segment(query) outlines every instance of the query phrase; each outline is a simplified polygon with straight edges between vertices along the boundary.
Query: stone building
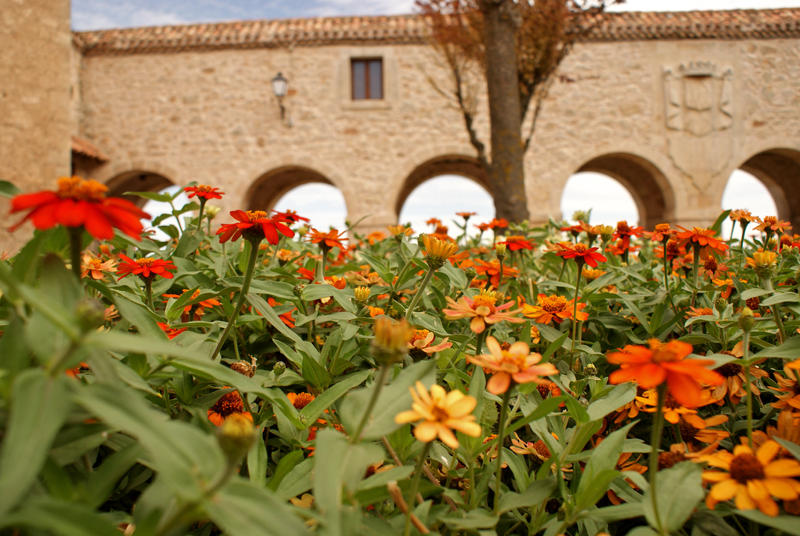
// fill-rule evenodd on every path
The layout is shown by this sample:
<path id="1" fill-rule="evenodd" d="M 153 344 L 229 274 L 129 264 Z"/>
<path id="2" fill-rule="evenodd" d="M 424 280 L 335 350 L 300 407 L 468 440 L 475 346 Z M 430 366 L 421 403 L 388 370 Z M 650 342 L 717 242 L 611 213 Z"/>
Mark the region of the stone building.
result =
<path id="1" fill-rule="evenodd" d="M 198 181 L 224 188 L 226 208 L 269 208 L 284 192 L 306 182 L 326 182 L 342 190 L 350 220 L 368 229 L 395 222 L 406 197 L 418 184 L 443 173 L 461 174 L 486 186 L 456 107 L 433 86 L 449 87 L 448 74 L 427 41 L 426 23 L 417 16 L 349 17 L 236 22 L 69 33 L 67 0 L 11 0 L 12 9 L 3 11 L 1 64 L 6 72 L 19 73 L 0 99 L 0 178 L 18 183 L 26 191 L 50 186 L 55 177 L 70 171 L 106 182 L 115 193 Z M 734 169 L 749 171 L 764 183 L 776 201 L 780 217 L 800 224 L 800 33 L 800 9 L 608 14 L 566 59 L 540 115 L 531 148 L 526 155 L 526 192 L 533 221 L 559 216 L 562 191 L 569 177 L 579 171 L 597 171 L 615 178 L 631 192 L 644 226 L 667 220 L 685 225 L 710 223 L 719 212 L 723 191 Z M 290 81 L 283 117 L 270 83 L 279 71 Z M 479 98 L 478 130 L 489 140 L 484 98 Z"/>

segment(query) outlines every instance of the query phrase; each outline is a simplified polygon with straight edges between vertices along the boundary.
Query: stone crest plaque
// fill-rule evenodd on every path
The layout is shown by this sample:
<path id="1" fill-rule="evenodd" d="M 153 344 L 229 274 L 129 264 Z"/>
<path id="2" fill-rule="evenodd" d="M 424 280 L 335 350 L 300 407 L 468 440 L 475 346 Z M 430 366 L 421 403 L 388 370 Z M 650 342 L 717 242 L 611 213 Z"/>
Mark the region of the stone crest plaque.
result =
<path id="1" fill-rule="evenodd" d="M 732 133 L 733 117 L 732 82 L 733 73 L 731 69 L 721 69 L 712 63 L 701 61 L 681 65 L 676 70 L 665 68 L 663 74 L 668 152 L 675 165 L 699 185 L 724 170 L 731 157 L 733 148 L 733 137 Z"/>

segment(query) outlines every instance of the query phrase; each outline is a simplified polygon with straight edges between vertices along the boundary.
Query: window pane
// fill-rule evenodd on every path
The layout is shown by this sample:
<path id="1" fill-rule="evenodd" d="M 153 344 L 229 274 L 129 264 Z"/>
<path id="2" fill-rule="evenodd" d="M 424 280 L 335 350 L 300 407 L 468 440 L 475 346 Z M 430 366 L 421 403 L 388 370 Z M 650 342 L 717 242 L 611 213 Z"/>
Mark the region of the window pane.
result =
<path id="1" fill-rule="evenodd" d="M 371 99 L 383 99 L 382 90 L 382 60 L 369 60 L 369 79 L 370 89 L 369 94 Z"/>
<path id="2" fill-rule="evenodd" d="M 351 65 L 352 71 L 352 91 L 353 89 L 352 98 L 355 99 L 366 99 L 366 94 L 365 75 L 366 63 L 363 61 L 352 61 Z"/>

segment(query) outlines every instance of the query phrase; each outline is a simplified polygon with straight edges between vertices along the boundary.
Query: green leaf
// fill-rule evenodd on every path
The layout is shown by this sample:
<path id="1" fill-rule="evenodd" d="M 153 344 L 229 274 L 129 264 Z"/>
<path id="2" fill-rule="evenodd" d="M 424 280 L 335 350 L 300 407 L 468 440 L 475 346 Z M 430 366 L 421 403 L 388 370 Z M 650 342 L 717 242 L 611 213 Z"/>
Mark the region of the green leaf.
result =
<path id="1" fill-rule="evenodd" d="M 645 526 L 640 526 L 633 529 L 626 534 L 626 536 L 659 536 L 658 532 L 649 527 Z"/>
<path id="2" fill-rule="evenodd" d="M 302 521 L 297 517 L 289 506 L 268 489 L 262 488 L 246 480 L 236 477 L 210 500 L 206 502 L 206 511 L 214 522 L 227 534 L 234 536 L 250 536 L 258 534 L 280 536 L 308 534 L 308 530 Z"/>
<path id="3" fill-rule="evenodd" d="M 587 411 L 590 420 L 599 420 L 612 412 L 617 410 L 634 399 L 636 394 L 636 385 L 630 382 L 626 382 L 615 386 L 608 394 L 598 399 L 592 401 L 588 406 Z"/>
<path id="4" fill-rule="evenodd" d="M 701 481 L 702 468 L 697 464 L 690 461 L 685 461 L 665 470 L 659 471 L 657 475 L 656 496 L 660 518 L 664 528 L 669 532 L 674 532 L 681 528 L 705 495 Z M 652 493 L 655 491 L 651 488 L 645 492 L 642 502 L 645 515 L 651 527 L 658 529 L 652 506 Z"/>
<path id="5" fill-rule="evenodd" d="M 461 530 L 469 530 L 494 527 L 497 523 L 499 518 L 488 510 L 476 509 L 468 512 L 461 516 L 448 516 L 439 518 L 439 520 L 454 529 Z"/>
<path id="6" fill-rule="evenodd" d="M 466 275 L 463 270 L 454 266 L 449 262 L 445 262 L 440 269 L 450 280 L 455 288 L 462 289 L 466 287 L 467 283 Z"/>
<path id="7" fill-rule="evenodd" d="M 588 511 L 585 515 L 592 518 L 608 523 L 624 519 L 629 519 L 642 516 L 644 515 L 641 502 L 636 503 L 628 503 L 600 508 Z"/>
<path id="8" fill-rule="evenodd" d="M 744 290 L 741 294 L 741 300 L 747 300 L 754 297 L 759 297 L 774 292 L 769 290 L 758 288 L 751 288 Z"/>
<path id="9" fill-rule="evenodd" d="M 570 414 L 577 423 L 585 423 L 590 421 L 589 415 L 585 407 L 576 399 L 570 396 L 564 396 L 564 402 Z"/>
<path id="10" fill-rule="evenodd" d="M 371 370 L 365 370 L 354 374 L 344 379 L 337 381 L 335 385 L 326 390 L 317 397 L 300 411 L 301 422 L 307 425 L 314 423 L 318 417 L 336 401 L 350 390 L 364 381 L 371 374 Z"/>
<path id="11" fill-rule="evenodd" d="M 800 523 L 798 523 L 798 517 L 786 515 L 773 517 L 764 514 L 758 510 L 736 510 L 736 514 L 766 526 L 778 529 L 783 534 L 796 536 L 800 536 Z"/>
<path id="12" fill-rule="evenodd" d="M 266 475 L 268 466 L 268 457 L 265 443 L 262 439 L 263 435 L 263 426 L 257 427 L 257 434 L 258 440 L 255 441 L 248 454 L 246 459 L 249 479 L 260 487 L 265 487 L 267 483 L 267 479 Z"/>
<path id="13" fill-rule="evenodd" d="M 780 292 L 776 293 L 760 303 L 760 305 L 765 307 L 783 303 L 796 303 L 800 302 L 800 297 L 798 294 L 791 292 Z"/>
<path id="14" fill-rule="evenodd" d="M 408 389 L 420 380 L 427 388 L 432 384 L 435 378 L 434 368 L 436 363 L 432 360 L 422 361 L 402 370 L 399 375 L 383 388 L 361 435 L 361 439 L 376 439 L 389 434 L 401 426 L 395 423 L 394 418 L 400 412 L 410 409 L 412 400 Z M 340 416 L 345 429 L 353 434 L 367 406 L 368 401 L 375 387 L 374 383 L 368 387 L 352 391 L 347 394 L 340 407 Z"/>
<path id="15" fill-rule="evenodd" d="M 546 479 L 533 481 L 525 491 L 521 493 L 508 492 L 502 495 L 500 499 L 499 512 L 501 514 L 511 510 L 530 507 L 542 504 L 549 498 L 551 493 L 556 487 L 556 482 L 552 479 Z"/>
<path id="16" fill-rule="evenodd" d="M 52 442 L 69 413 L 71 407 L 67 385 L 68 378 L 61 376 L 49 379 L 41 369 L 28 369 L 20 374 L 15 380 L 12 388 L 10 413 L 0 455 L 0 515 L 8 512 L 26 493 L 32 484 L 44 463 Z"/>
<path id="17" fill-rule="evenodd" d="M 20 191 L 18 187 L 12 183 L 4 180 L 0 180 L 0 196 L 8 198 L 14 197 L 20 193 Z"/>
<path id="18" fill-rule="evenodd" d="M 751 356 L 751 360 L 772 357 L 787 359 L 795 359 L 800 352 L 800 337 L 795 336 L 780 345 L 766 348 L 756 354 Z"/>
<path id="19" fill-rule="evenodd" d="M 117 483 L 135 464 L 137 460 L 143 456 L 144 452 L 141 446 L 136 443 L 131 443 L 130 445 L 106 458 L 100 466 L 91 473 L 86 487 L 87 491 L 87 502 L 89 506 L 96 508 L 106 501 Z"/>
<path id="20" fill-rule="evenodd" d="M 172 198 L 171 194 L 165 193 L 154 192 L 144 191 L 128 191 L 122 195 L 129 196 L 137 196 L 146 199 L 161 202 L 168 203 Z"/>
<path id="21" fill-rule="evenodd" d="M 282 500 L 287 500 L 311 489 L 312 485 L 311 477 L 314 465 L 314 458 L 307 458 L 291 468 L 284 478 L 282 478 L 275 491 Z"/>
<path id="22" fill-rule="evenodd" d="M 290 452 L 281 457 L 272 476 L 266 486 L 273 491 L 277 490 L 285 476 L 304 459 L 303 451 L 298 449 Z"/>
<path id="23" fill-rule="evenodd" d="M 120 532 L 114 524 L 91 509 L 76 502 L 58 500 L 48 497 L 35 497 L 25 503 L 23 507 L 17 511 L 0 517 L 0 527 L 19 527 L 23 526 L 42 530 L 61 536 L 119 536 Z"/>
<path id="24" fill-rule="evenodd" d="M 719 215 L 710 229 L 714 231 L 715 235 L 720 233 L 721 227 L 726 218 L 728 217 L 731 211 L 730 209 L 725 210 Z"/>
<path id="25" fill-rule="evenodd" d="M 788 451 L 793 456 L 798 460 L 800 460 L 800 445 L 784 439 L 776 437 L 773 438 Z"/>
<path id="26" fill-rule="evenodd" d="M 308 356 L 304 356 L 301 369 L 301 374 L 305 380 L 317 389 L 324 389 L 331 383 L 331 375 L 313 358 Z"/>
<path id="27" fill-rule="evenodd" d="M 254 308 L 276 329 L 282 334 L 297 344 L 303 342 L 299 336 L 287 326 L 283 322 L 268 303 L 264 299 L 257 295 L 250 293 L 248 293 L 247 299 Z"/>
<path id="28" fill-rule="evenodd" d="M 164 333 L 157 324 L 157 321 L 152 312 L 142 304 L 136 303 L 117 291 L 113 291 L 113 301 L 122 317 L 138 329 L 140 333 L 146 336 L 163 340 L 165 338 Z"/>
<path id="29" fill-rule="evenodd" d="M 636 422 L 633 422 L 607 436 L 593 451 L 582 474 L 576 495 L 577 508 L 587 508 L 596 503 L 606 492 L 609 485 L 619 472 L 614 470 L 623 450 L 623 445 L 628 432 Z"/>

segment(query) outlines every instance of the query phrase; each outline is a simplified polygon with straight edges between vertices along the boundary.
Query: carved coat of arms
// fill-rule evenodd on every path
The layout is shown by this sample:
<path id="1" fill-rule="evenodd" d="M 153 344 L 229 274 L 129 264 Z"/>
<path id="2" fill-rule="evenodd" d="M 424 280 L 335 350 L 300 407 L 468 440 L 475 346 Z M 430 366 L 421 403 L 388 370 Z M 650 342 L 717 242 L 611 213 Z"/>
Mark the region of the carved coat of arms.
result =
<path id="1" fill-rule="evenodd" d="M 721 69 L 709 62 L 692 62 L 681 66 L 675 71 L 666 68 L 663 73 L 668 150 L 670 157 L 678 168 L 700 185 L 707 182 L 711 177 L 724 170 L 731 157 L 733 148 L 733 137 L 731 129 L 733 122 L 732 69 Z"/>

